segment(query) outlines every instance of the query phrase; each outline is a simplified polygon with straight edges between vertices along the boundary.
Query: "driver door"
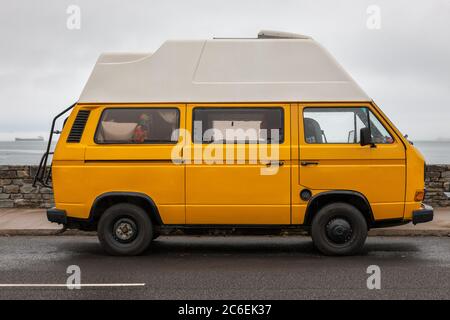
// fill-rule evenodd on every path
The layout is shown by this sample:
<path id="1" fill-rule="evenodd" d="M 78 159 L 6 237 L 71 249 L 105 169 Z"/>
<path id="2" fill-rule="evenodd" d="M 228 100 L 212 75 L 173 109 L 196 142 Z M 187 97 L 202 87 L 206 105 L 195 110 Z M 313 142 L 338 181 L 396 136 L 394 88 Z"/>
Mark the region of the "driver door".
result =
<path id="1" fill-rule="evenodd" d="M 299 182 L 302 188 L 312 189 L 314 193 L 331 190 L 346 190 L 358 192 L 365 196 L 371 205 L 374 216 L 378 219 L 391 219 L 403 217 L 404 206 L 406 166 L 405 161 L 405 148 L 402 142 L 389 127 L 383 119 L 370 104 L 314 104 L 300 106 L 299 115 L 300 168 L 299 173 Z M 359 133 L 360 129 L 369 125 L 375 146 L 360 146 L 359 141 Z"/>

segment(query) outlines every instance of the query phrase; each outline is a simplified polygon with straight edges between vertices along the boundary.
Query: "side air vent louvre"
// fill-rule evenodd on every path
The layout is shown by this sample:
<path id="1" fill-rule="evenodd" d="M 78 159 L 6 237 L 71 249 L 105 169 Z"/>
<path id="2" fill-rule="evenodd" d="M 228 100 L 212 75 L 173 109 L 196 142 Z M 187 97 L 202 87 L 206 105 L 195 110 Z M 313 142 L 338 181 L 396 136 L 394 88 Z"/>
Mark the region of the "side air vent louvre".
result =
<path id="1" fill-rule="evenodd" d="M 70 132 L 68 137 L 67 140 L 68 143 L 79 143 L 81 139 L 85 126 L 89 116 L 90 112 L 89 110 L 80 110 L 78 113 Z"/>

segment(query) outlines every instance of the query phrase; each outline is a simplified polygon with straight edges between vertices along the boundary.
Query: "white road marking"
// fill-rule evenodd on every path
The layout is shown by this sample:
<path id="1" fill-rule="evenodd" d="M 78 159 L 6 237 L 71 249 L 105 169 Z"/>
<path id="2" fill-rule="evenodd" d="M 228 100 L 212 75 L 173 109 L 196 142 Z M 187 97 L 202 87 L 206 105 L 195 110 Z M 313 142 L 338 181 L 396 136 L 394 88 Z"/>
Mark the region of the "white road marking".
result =
<path id="1" fill-rule="evenodd" d="M 95 283 L 93 284 L 69 284 L 71 285 L 65 284 L 0 284 L 0 288 L 17 287 L 65 287 L 70 288 L 79 286 L 80 287 L 142 287 L 146 285 L 145 283 L 104 283 L 106 284 L 99 283 Z"/>

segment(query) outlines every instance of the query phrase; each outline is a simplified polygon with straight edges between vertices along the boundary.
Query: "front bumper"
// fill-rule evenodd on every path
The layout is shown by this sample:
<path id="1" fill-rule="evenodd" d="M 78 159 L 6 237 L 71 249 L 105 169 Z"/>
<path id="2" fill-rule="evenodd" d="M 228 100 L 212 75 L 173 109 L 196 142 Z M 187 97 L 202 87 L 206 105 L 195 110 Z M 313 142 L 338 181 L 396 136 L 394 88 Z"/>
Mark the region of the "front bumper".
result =
<path id="1" fill-rule="evenodd" d="M 428 205 L 422 204 L 422 208 L 418 210 L 413 211 L 412 216 L 412 221 L 414 225 L 418 224 L 419 223 L 424 223 L 432 221 L 434 216 L 434 212 L 432 207 Z"/>
<path id="2" fill-rule="evenodd" d="M 65 225 L 66 223 L 67 225 L 67 215 L 65 210 L 61 210 L 54 208 L 52 208 L 47 210 L 47 219 L 51 222 L 52 222 Z"/>

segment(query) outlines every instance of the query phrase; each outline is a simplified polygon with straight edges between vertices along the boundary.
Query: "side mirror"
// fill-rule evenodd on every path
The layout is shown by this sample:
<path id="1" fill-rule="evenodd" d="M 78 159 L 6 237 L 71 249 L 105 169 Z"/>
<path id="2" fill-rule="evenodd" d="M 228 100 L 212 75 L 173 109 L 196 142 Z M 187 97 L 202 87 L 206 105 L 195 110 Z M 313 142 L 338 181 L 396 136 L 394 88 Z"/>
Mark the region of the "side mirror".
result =
<path id="1" fill-rule="evenodd" d="M 375 144 L 372 142 L 370 130 L 368 127 L 365 127 L 360 129 L 360 145 L 362 146 L 371 145 L 371 147 L 375 147 Z"/>

